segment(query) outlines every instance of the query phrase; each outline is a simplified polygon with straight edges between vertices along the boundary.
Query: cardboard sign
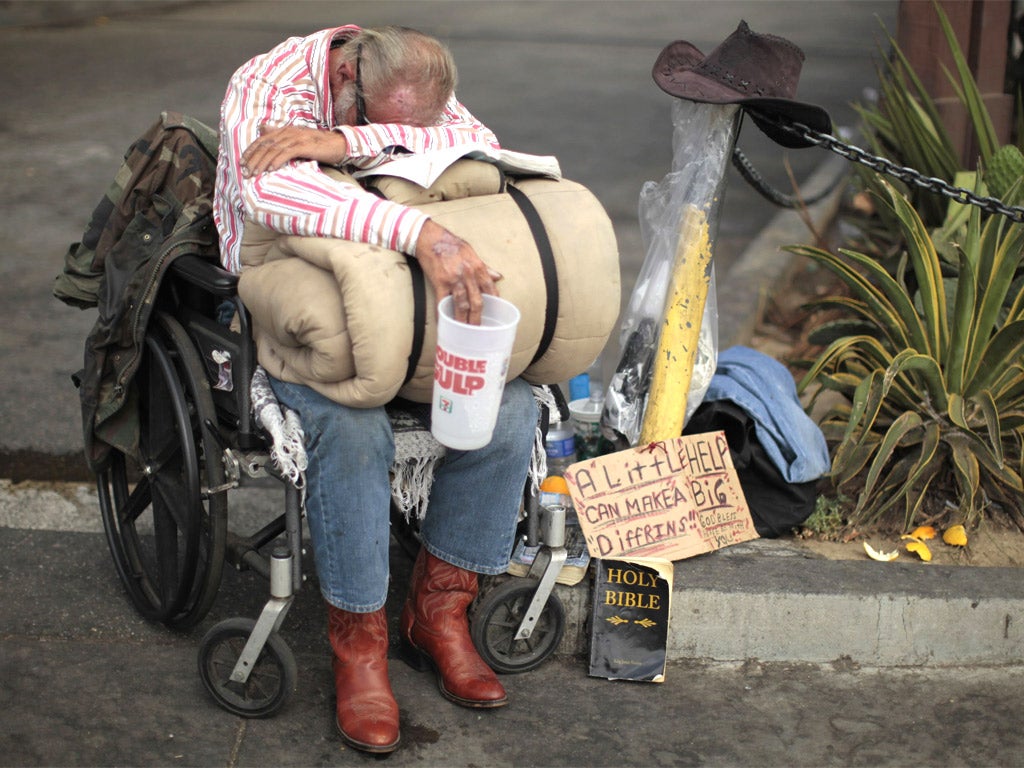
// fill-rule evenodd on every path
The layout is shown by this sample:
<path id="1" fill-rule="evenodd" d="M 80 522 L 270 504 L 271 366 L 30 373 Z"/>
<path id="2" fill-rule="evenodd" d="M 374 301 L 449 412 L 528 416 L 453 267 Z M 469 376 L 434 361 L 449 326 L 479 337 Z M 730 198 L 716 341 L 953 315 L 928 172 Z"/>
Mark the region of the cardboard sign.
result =
<path id="1" fill-rule="evenodd" d="M 690 557 L 730 545 L 758 538 L 732 462 L 724 432 L 719 431 L 670 439 L 573 464 L 564 472 L 590 554 L 596 558 L 657 558 L 671 561 Z"/>

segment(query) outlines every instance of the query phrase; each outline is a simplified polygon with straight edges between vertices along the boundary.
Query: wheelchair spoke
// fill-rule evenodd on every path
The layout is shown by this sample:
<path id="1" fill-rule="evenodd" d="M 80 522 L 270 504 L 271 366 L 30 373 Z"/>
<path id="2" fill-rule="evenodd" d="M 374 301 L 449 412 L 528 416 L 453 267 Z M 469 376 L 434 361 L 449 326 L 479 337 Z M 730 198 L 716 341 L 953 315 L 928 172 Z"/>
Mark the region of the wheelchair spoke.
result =
<path id="1" fill-rule="evenodd" d="M 161 604 L 170 611 L 176 611 L 188 597 L 195 577 L 195 569 L 198 559 L 200 542 L 197 529 L 202 525 L 201 516 L 193 513 L 200 501 L 189 491 L 188 485 L 181 478 L 164 473 L 152 479 L 155 572 L 151 575 L 159 582 L 156 586 Z"/>
<path id="2" fill-rule="evenodd" d="M 148 508 L 152 501 L 151 486 L 148 478 L 142 478 L 123 502 L 117 512 L 117 516 L 121 526 L 133 525 Z"/>
<path id="3" fill-rule="evenodd" d="M 168 473 L 179 471 L 182 464 L 182 445 L 173 439 L 169 439 L 158 451 L 153 451 L 151 446 L 145 455 L 147 473 L 158 476 Z"/>
<path id="4" fill-rule="evenodd" d="M 154 502 L 154 521 L 159 517 L 168 517 L 177 528 L 187 532 L 191 530 L 192 522 L 192 505 L 197 503 L 198 499 L 193 497 L 187 483 L 182 479 L 165 472 L 161 474 L 154 474 L 150 483 Z"/>
<path id="5" fill-rule="evenodd" d="M 158 591 L 161 603 L 166 607 L 178 600 L 180 576 L 179 572 L 179 528 L 173 514 L 158 494 L 154 501 L 155 554 L 157 562 Z"/>

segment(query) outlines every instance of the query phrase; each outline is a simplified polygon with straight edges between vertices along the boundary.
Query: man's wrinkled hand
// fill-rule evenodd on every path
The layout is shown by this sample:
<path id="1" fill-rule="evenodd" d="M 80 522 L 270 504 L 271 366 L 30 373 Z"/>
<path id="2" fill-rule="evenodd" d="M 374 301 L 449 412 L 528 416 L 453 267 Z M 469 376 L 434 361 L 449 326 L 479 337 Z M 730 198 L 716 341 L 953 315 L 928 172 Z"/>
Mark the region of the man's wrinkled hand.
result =
<path id="1" fill-rule="evenodd" d="M 260 136 L 246 148 L 242 155 L 242 172 L 245 178 L 276 170 L 294 160 L 310 160 L 331 165 L 338 165 L 346 158 L 348 149 L 346 139 L 338 132 L 290 125 L 277 127 L 265 124 L 260 127 Z"/>
<path id="2" fill-rule="evenodd" d="M 417 242 L 415 255 L 432 287 L 438 304 L 445 296 L 452 295 L 454 319 L 478 326 L 481 321 L 484 294 L 499 295 L 495 282 L 501 279 L 501 275 L 487 266 L 479 257 L 470 245 L 431 220 L 427 220 L 423 227 Z"/>

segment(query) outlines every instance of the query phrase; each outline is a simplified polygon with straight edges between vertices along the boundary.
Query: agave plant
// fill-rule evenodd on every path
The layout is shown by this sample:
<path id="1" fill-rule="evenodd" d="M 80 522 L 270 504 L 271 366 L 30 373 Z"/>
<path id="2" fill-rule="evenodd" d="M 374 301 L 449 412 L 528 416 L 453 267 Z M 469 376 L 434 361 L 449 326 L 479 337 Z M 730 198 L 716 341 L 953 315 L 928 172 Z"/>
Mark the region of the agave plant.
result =
<path id="1" fill-rule="evenodd" d="M 938 106 L 928 93 L 911 64 L 892 37 L 887 35 L 892 54 L 879 72 L 880 96 L 876 106 L 856 106 L 871 150 L 899 164 L 916 169 L 925 177 L 935 178 L 970 186 L 975 185 L 977 174 L 962 164 L 946 129 Z M 938 3 L 933 4 L 956 70 L 946 74 L 966 112 L 978 150 L 978 160 L 985 192 L 1001 198 L 1024 171 L 1024 158 L 1018 145 L 1001 146 L 985 102 L 946 14 Z M 934 228 L 947 217 L 947 200 L 926 189 L 913 189 L 896 185 L 907 194 L 926 223 Z M 871 169 L 857 168 L 858 176 L 866 190 L 882 195 L 881 178 Z M 894 228 L 899 224 L 883 213 L 887 223 Z M 1024 141 L 1024 132 L 1018 131 L 1018 141 Z M 1018 113 L 1018 123 L 1024 122 L 1024 116 Z"/>
<path id="2" fill-rule="evenodd" d="M 1024 293 L 1014 276 L 1024 260 L 1024 227 L 997 215 L 983 221 L 980 209 L 969 207 L 957 246 L 958 270 L 955 279 L 943 278 L 939 252 L 918 212 L 895 188 L 881 181 L 885 208 L 898 223 L 906 250 L 894 275 L 866 254 L 841 248 L 838 255 L 813 246 L 790 246 L 787 250 L 819 262 L 840 277 L 850 295 L 830 297 L 819 304 L 846 309 L 850 317 L 817 330 L 816 337 L 827 345 L 799 384 L 802 391 L 813 383 L 846 396 L 825 417 L 821 426 L 834 448 L 832 479 L 837 488 L 857 497 L 850 525 L 895 523 L 902 529 L 946 515 L 970 526 L 993 502 L 1003 508 L 1024 529 L 1022 444 L 1024 440 Z M 1011 192 L 1012 198 L 1020 198 L 1020 183 Z"/>

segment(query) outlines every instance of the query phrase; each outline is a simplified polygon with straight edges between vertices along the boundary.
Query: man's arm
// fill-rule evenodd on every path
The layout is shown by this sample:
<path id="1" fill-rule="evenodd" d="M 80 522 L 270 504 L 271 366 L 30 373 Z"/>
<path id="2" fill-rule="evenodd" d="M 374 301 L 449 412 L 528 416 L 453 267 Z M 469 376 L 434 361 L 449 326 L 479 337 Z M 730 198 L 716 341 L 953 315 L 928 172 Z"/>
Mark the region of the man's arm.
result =
<path id="1" fill-rule="evenodd" d="M 222 150 L 235 160 L 236 177 L 245 216 L 270 229 L 289 234 L 331 237 L 374 244 L 416 256 L 438 299 L 452 294 L 456 318 L 477 325 L 480 321 L 484 294 L 498 294 L 494 282 L 501 277 L 487 267 L 469 244 L 433 222 L 421 211 L 381 199 L 357 186 L 334 181 L 320 171 L 317 163 L 339 164 L 339 154 L 347 154 L 347 141 L 343 133 L 293 125 L 266 129 L 267 116 L 251 112 L 230 131 L 222 132 Z M 427 146 L 427 135 L 449 147 L 475 135 L 474 130 L 459 133 L 446 124 L 430 128 L 413 128 L 406 126 L 371 126 L 367 127 L 409 130 L 411 135 L 426 132 L 418 146 Z"/>
<path id="2" fill-rule="evenodd" d="M 343 164 L 348 153 L 347 139 L 339 132 L 290 125 L 277 127 L 265 124 L 260 127 L 260 136 L 248 146 L 241 156 L 241 169 L 243 176 L 249 177 L 280 169 L 293 160 L 310 160 L 332 166 L 339 166 Z"/>
<path id="3" fill-rule="evenodd" d="M 247 218 L 273 230 L 292 234 L 333 237 L 354 241 L 376 243 L 390 249 L 409 254 L 417 258 L 438 302 L 447 295 L 452 295 L 455 319 L 473 324 L 480 324 L 483 305 L 482 294 L 499 294 L 495 283 L 502 276 L 488 267 L 469 244 L 432 220 L 421 211 L 382 199 L 357 186 L 334 182 L 318 171 L 310 161 L 243 180 L 242 186 Z M 319 189 L 318 179 L 324 179 L 330 186 L 326 189 Z"/>
<path id="4" fill-rule="evenodd" d="M 373 124 L 365 126 L 339 126 L 329 130 L 292 125 L 273 125 L 266 123 L 259 126 L 259 135 L 242 154 L 242 171 L 246 176 L 277 170 L 293 160 L 312 160 L 334 166 L 346 164 L 363 169 L 374 167 L 384 160 L 389 149 L 397 146 L 414 153 L 465 145 L 484 144 L 496 148 L 500 146 L 496 136 L 452 96 L 437 125 L 426 127 L 391 124 Z"/>
<path id="5" fill-rule="evenodd" d="M 337 183 L 321 172 L 316 161 L 319 155 L 325 162 L 337 161 L 333 142 L 345 141 L 341 135 L 315 129 L 307 98 L 301 95 L 283 94 L 276 83 L 262 78 L 236 74 L 229 86 L 222 108 L 219 178 L 220 193 L 232 211 L 269 229 L 287 234 L 330 237 L 369 243 L 412 254 L 415 250 L 420 228 L 427 217 L 422 212 L 378 198 L 357 185 Z M 296 145 L 286 143 L 282 153 L 277 134 L 260 134 L 260 126 L 269 124 L 297 126 L 284 136 L 298 136 L 303 140 Z M 272 174 L 256 170 L 247 163 L 254 156 L 261 165 L 283 163 Z M 314 156 L 299 163 L 292 158 L 304 155 Z"/>
<path id="6" fill-rule="evenodd" d="M 393 124 L 373 124 L 365 126 L 340 126 L 333 129 L 347 138 L 346 163 L 361 169 L 373 167 L 383 160 L 388 149 L 397 146 L 413 153 L 419 153 L 437 149 L 446 149 L 457 146 L 484 144 L 496 149 L 501 147 L 494 133 L 479 121 L 452 94 L 435 126 L 422 127 Z"/>
<path id="7" fill-rule="evenodd" d="M 420 230 L 428 217 L 421 211 L 380 198 L 357 185 L 337 182 L 324 175 L 315 162 L 292 163 L 277 171 L 241 179 L 242 206 L 245 217 L 277 232 L 307 236 L 330 237 L 376 245 L 410 254 L 414 253 Z"/>

